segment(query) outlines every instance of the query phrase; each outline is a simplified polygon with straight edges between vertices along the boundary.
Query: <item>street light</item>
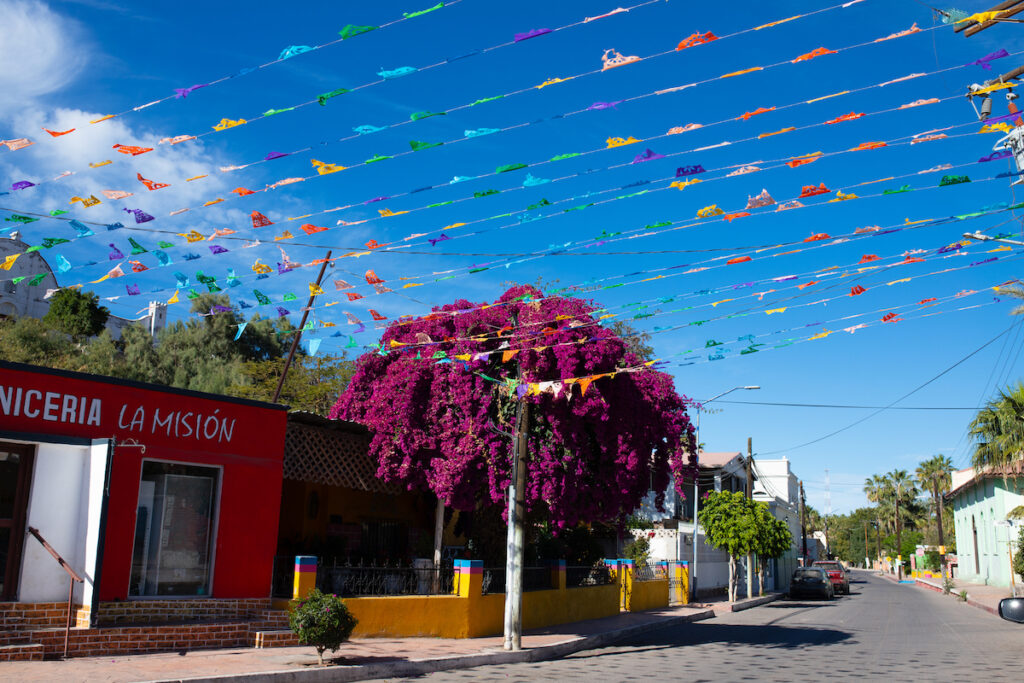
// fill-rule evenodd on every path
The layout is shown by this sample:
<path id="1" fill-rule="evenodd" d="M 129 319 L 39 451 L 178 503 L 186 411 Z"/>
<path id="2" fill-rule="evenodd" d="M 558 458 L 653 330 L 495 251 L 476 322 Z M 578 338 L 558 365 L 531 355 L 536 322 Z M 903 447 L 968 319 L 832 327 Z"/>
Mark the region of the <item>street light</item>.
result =
<path id="1" fill-rule="evenodd" d="M 704 402 L 695 404 L 696 410 L 695 435 L 696 449 L 694 456 L 694 472 L 693 495 L 694 499 L 693 514 L 692 560 L 689 577 L 692 600 L 696 601 L 697 591 L 697 577 L 698 533 L 699 529 L 698 522 L 699 492 L 698 494 L 699 464 L 698 453 L 700 449 L 699 431 L 700 427 L 700 415 L 702 406 L 737 390 L 755 390 L 760 389 L 760 385 L 749 385 L 747 386 L 737 386 L 718 394 Z"/>

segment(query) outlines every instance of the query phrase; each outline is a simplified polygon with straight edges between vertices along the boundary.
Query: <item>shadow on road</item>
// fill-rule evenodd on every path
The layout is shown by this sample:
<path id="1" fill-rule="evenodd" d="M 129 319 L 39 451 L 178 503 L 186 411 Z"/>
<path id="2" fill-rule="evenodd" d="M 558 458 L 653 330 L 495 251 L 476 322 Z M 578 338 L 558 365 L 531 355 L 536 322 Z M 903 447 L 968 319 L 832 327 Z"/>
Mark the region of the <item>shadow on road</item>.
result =
<path id="1" fill-rule="evenodd" d="M 605 656 L 707 644 L 723 644 L 768 649 L 789 649 L 804 648 L 810 645 L 830 645 L 850 639 L 851 633 L 829 628 L 780 626 L 772 625 L 743 625 L 721 624 L 706 621 L 667 628 L 624 641 L 612 647 L 628 647 L 627 651 L 582 652 L 571 657 L 576 658 L 593 658 Z"/>
<path id="2" fill-rule="evenodd" d="M 764 605 L 761 609 L 783 609 L 812 608 L 819 607 L 826 608 L 836 606 L 836 602 L 820 600 L 816 601 L 804 600 L 787 600 L 774 602 L 768 605 Z"/>

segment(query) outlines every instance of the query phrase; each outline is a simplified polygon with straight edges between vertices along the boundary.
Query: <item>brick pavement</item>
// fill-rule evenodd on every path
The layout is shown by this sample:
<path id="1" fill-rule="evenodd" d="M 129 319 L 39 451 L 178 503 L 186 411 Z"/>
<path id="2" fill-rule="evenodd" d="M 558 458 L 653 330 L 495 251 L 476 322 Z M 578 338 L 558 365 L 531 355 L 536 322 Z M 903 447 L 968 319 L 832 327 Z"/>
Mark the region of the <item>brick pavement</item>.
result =
<path id="1" fill-rule="evenodd" d="M 107 657 L 80 657 L 65 661 L 30 661 L 4 663 L 2 673 L 5 679 L 23 681 L 144 681 L 194 679 L 274 672 L 307 678 L 317 670 L 332 674 L 331 680 L 358 680 L 389 675 L 389 669 L 401 670 L 403 676 L 414 674 L 417 667 L 427 671 L 460 664 L 460 658 L 469 658 L 482 665 L 490 657 L 504 655 L 501 637 L 470 639 L 447 639 L 425 638 L 390 639 L 374 638 L 354 640 L 344 645 L 333 658 L 327 652 L 327 659 L 336 665 L 327 670 L 317 668 L 315 650 L 306 646 L 268 649 L 243 648 Z M 615 640 L 617 634 L 637 633 L 689 619 L 709 618 L 713 613 L 707 608 L 680 606 L 644 612 L 626 613 L 611 617 L 527 631 L 523 639 L 524 649 L 537 660 L 595 646 L 604 646 Z"/>

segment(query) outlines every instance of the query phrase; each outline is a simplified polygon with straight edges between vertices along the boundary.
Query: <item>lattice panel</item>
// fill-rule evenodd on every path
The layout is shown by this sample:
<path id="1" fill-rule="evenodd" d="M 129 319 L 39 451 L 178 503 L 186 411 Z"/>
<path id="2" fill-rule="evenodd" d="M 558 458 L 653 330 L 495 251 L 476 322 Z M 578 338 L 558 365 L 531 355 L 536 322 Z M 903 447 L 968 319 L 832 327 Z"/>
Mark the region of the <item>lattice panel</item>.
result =
<path id="1" fill-rule="evenodd" d="M 284 452 L 283 474 L 286 479 L 344 487 L 371 492 L 399 493 L 403 490 L 399 485 L 386 483 L 375 477 L 376 465 L 368 456 L 368 448 L 371 437 L 367 434 L 356 434 L 289 421 Z"/>

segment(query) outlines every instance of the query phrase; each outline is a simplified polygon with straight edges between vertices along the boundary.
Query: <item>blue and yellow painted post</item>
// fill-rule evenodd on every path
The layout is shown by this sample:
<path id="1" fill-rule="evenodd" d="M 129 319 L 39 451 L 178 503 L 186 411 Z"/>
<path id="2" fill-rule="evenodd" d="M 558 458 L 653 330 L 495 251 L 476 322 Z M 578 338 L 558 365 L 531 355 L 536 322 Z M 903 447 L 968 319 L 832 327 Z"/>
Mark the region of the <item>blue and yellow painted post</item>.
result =
<path id="1" fill-rule="evenodd" d="M 478 597 L 482 595 L 482 560 L 454 560 L 454 566 L 455 572 L 453 594 L 466 598 L 473 596 Z"/>
<path id="2" fill-rule="evenodd" d="M 567 586 L 566 571 L 566 560 L 551 560 L 551 588 L 559 590 L 566 590 Z"/>
<path id="3" fill-rule="evenodd" d="M 676 589 L 675 601 L 679 604 L 689 604 L 689 565 L 688 561 L 674 562 L 673 565 L 674 581 Z"/>
<path id="4" fill-rule="evenodd" d="M 316 556 L 296 556 L 293 586 L 293 598 L 297 600 L 305 598 L 309 592 L 315 588 L 316 582 L 317 560 Z"/>

